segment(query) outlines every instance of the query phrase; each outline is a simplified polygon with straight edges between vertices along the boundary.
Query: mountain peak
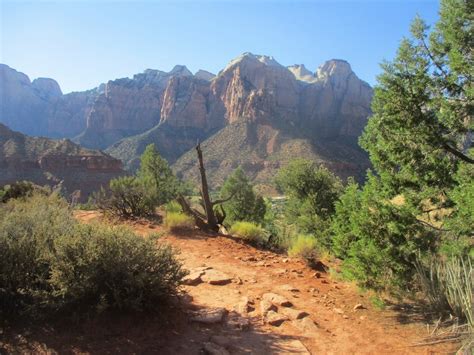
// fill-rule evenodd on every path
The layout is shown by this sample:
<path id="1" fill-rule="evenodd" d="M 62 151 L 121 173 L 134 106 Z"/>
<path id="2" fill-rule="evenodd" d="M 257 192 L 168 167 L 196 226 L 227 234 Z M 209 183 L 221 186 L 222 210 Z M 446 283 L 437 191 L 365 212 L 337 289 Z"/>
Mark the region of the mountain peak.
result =
<path id="1" fill-rule="evenodd" d="M 296 79 L 299 80 L 309 82 L 315 81 L 316 79 L 313 73 L 306 68 L 304 64 L 295 64 L 287 67 L 289 71 L 293 73 Z"/>
<path id="2" fill-rule="evenodd" d="M 327 61 L 318 68 L 316 72 L 317 79 L 325 79 L 332 76 L 338 76 L 336 77 L 346 78 L 353 73 L 350 65 L 347 61 L 339 59 L 332 59 Z"/>
<path id="3" fill-rule="evenodd" d="M 242 54 L 230 61 L 224 70 L 225 71 L 230 68 L 236 65 L 247 62 L 255 62 L 255 63 L 259 62 L 263 64 L 268 66 L 279 67 L 283 67 L 282 65 L 275 60 L 273 56 L 261 55 L 257 55 L 250 52 L 244 52 Z"/>
<path id="4" fill-rule="evenodd" d="M 191 76 L 193 75 L 191 71 L 184 65 L 175 65 L 174 68 L 168 73 L 170 74 L 184 76 Z"/>
<path id="5" fill-rule="evenodd" d="M 216 75 L 208 71 L 200 69 L 194 75 L 196 78 L 201 79 L 208 81 L 211 81 L 215 76 Z"/>

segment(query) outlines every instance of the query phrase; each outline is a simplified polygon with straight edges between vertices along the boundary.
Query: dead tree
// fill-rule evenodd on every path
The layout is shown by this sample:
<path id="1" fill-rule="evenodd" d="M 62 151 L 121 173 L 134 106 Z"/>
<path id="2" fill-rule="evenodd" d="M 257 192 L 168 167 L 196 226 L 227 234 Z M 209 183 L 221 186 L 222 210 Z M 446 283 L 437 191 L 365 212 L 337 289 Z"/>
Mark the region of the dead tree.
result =
<path id="1" fill-rule="evenodd" d="M 202 199 L 201 204 L 204 210 L 204 214 L 197 210 L 191 207 L 188 201 L 183 196 L 179 196 L 177 200 L 185 213 L 191 215 L 194 219 L 197 227 L 203 230 L 217 232 L 222 224 L 226 216 L 224 209 L 222 207 L 222 203 L 229 201 L 233 196 L 234 194 L 224 199 L 212 201 L 210 197 L 206 174 L 203 161 L 202 151 L 199 143 L 197 143 L 196 148 L 198 158 L 201 181 L 201 197 Z M 221 212 L 214 208 L 219 205 Z"/>

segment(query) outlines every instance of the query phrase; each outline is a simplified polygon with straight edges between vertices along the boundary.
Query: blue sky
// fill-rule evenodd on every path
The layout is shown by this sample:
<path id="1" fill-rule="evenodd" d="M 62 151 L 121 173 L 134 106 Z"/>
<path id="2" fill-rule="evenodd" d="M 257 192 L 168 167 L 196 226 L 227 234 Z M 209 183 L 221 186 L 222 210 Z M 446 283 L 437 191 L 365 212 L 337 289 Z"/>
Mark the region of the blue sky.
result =
<path id="1" fill-rule="evenodd" d="M 51 2 L 38 0 L 33 2 L 25 1 L 1 0 L 0 61 L 26 74 L 32 79 L 38 77 L 51 77 L 57 80 L 64 92 L 85 90 L 112 79 L 131 76 L 148 68 L 170 71 L 175 64 L 185 64 L 192 72 L 202 68 L 217 73 L 233 58 L 244 52 L 272 55 L 283 65 L 305 64 L 312 72 L 327 59 L 338 58 L 349 61 L 357 75 L 371 84 L 375 84 L 381 60 L 393 58 L 402 37 L 407 35 L 410 22 L 417 13 L 431 25 L 437 20 L 439 5 L 437 1 L 393 0 L 353 0 L 349 1 L 329 0 L 242 0 L 108 1 L 77 0 Z"/>

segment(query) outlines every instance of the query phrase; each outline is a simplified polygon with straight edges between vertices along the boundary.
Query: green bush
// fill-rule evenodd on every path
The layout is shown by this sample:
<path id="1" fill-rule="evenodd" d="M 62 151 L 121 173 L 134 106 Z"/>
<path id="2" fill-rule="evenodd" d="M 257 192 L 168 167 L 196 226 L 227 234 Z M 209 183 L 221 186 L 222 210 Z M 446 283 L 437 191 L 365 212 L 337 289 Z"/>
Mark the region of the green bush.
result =
<path id="1" fill-rule="evenodd" d="M 141 217 L 152 215 L 154 213 L 155 205 L 152 198 L 147 189 L 136 177 L 129 176 L 112 179 L 109 184 L 109 190 L 102 189 L 94 195 L 94 201 L 98 208 L 115 216 L 126 218 Z"/>
<path id="2" fill-rule="evenodd" d="M 22 314 L 31 317 L 46 315 L 56 311 L 74 310 L 79 311 L 102 310 L 106 308 L 128 310 L 152 309 L 160 307 L 162 298 L 174 293 L 185 273 L 175 257 L 175 252 L 169 247 L 157 244 L 156 240 L 143 238 L 126 229 L 99 225 L 81 225 L 73 218 L 66 201 L 56 196 L 43 196 L 35 195 L 28 199 L 12 200 L 0 207 L 0 311 L 3 315 L 17 317 Z"/>
<path id="3" fill-rule="evenodd" d="M 176 230 L 189 228 L 193 228 L 194 226 L 194 221 L 192 217 L 180 212 L 168 212 L 165 217 L 165 226 L 171 230 Z"/>
<path id="4" fill-rule="evenodd" d="M 65 305 L 102 310 L 106 308 L 139 310 L 148 309 L 157 309 L 161 305 L 159 301 L 174 293 L 179 285 L 181 278 L 185 275 L 180 264 L 175 259 L 175 253 L 171 247 L 164 245 L 157 244 L 155 238 L 143 238 L 136 235 L 130 230 L 122 227 L 110 227 L 98 225 L 77 225 L 73 234 L 56 240 L 56 253 L 51 265 L 51 276 L 50 283 L 54 290 L 55 296 L 60 298 Z"/>
<path id="5" fill-rule="evenodd" d="M 230 230 L 230 234 L 237 236 L 243 239 L 251 242 L 260 243 L 264 241 L 266 236 L 265 230 L 257 225 L 250 222 L 240 221 L 233 224 Z"/>
<path id="6" fill-rule="evenodd" d="M 45 195 L 49 195 L 52 191 L 47 187 L 42 187 L 35 184 L 29 181 L 19 181 L 12 184 L 6 185 L 0 188 L 0 202 L 4 203 L 11 199 L 21 198 L 26 197 L 32 196 L 33 194 L 37 193 Z"/>
<path id="7" fill-rule="evenodd" d="M 309 262 L 313 262 L 316 260 L 317 256 L 318 245 L 317 241 L 314 237 L 307 235 L 299 235 L 291 241 L 291 245 L 288 250 L 288 255 L 291 257 L 298 257 L 303 259 Z"/>
<path id="8" fill-rule="evenodd" d="M 174 200 L 172 200 L 165 205 L 165 211 L 168 213 L 183 213 L 181 205 L 176 201 Z"/>

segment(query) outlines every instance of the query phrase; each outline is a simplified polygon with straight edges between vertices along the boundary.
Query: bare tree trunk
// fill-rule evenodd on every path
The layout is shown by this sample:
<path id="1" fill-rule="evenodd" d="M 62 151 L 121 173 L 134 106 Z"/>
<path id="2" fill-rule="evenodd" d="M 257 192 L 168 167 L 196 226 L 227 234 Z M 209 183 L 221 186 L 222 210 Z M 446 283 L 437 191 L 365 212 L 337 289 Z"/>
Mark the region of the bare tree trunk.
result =
<path id="1" fill-rule="evenodd" d="M 206 174 L 203 161 L 201 146 L 199 142 L 196 147 L 199 163 L 199 167 L 201 178 L 201 192 L 204 204 L 208 227 L 214 231 L 218 231 L 219 227 L 217 221 L 213 208 L 213 204 L 210 199 L 208 186 Z"/>
<path id="2" fill-rule="evenodd" d="M 234 194 L 224 199 L 212 201 L 209 195 L 209 191 L 206 174 L 203 161 L 202 151 L 198 142 L 196 149 L 198 157 L 200 174 L 201 176 L 201 197 L 202 199 L 201 204 L 205 210 L 205 215 L 199 211 L 191 207 L 187 200 L 182 196 L 177 197 L 177 202 L 181 205 L 183 212 L 193 217 L 198 228 L 207 231 L 218 232 L 226 216 L 225 212 L 221 204 L 226 202 L 232 198 Z M 217 211 L 214 211 L 214 206 L 221 205 L 221 212 Z"/>

